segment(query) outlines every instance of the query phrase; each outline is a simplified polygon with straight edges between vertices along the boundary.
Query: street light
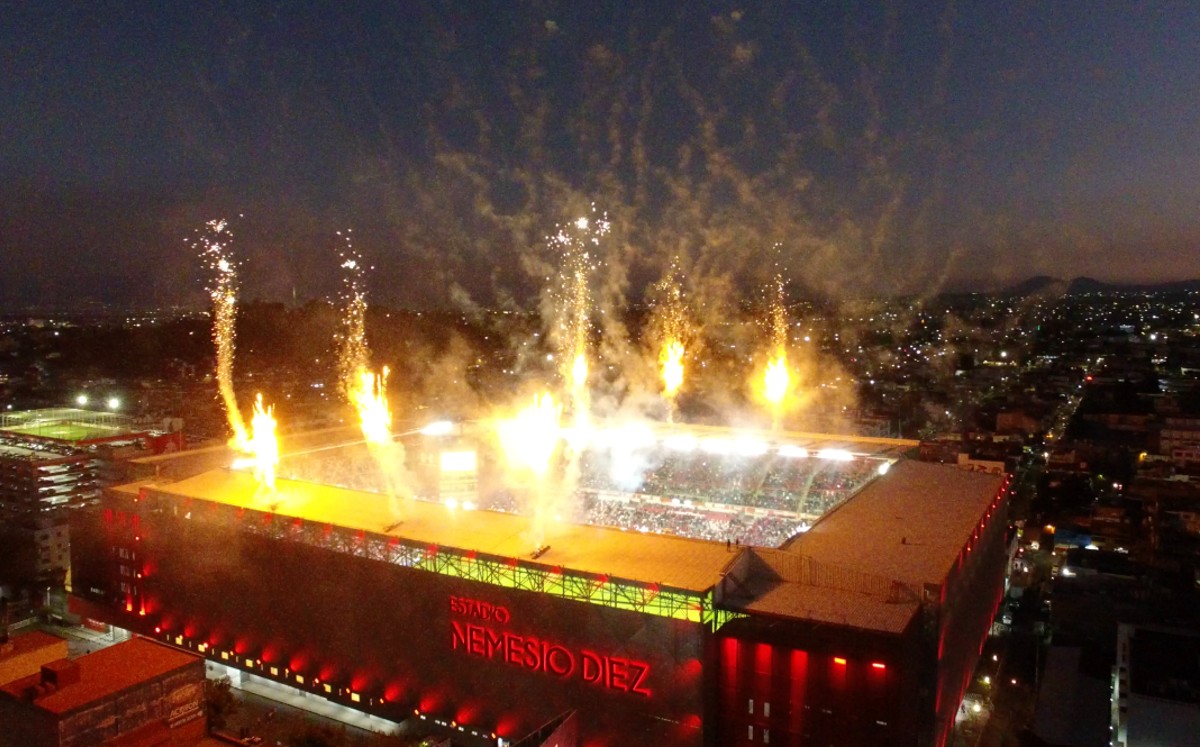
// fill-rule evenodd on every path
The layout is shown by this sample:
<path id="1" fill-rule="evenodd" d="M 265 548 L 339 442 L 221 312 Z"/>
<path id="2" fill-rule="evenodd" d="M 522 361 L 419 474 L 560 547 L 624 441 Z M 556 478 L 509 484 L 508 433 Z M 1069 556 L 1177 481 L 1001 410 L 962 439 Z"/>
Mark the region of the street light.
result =
<path id="1" fill-rule="evenodd" d="M 109 410 L 116 410 L 120 407 L 121 403 L 120 399 L 116 397 L 109 397 L 106 403 Z"/>
<path id="2" fill-rule="evenodd" d="M 76 404 L 80 406 L 85 406 L 88 402 L 88 398 L 86 394 L 79 394 L 75 399 Z"/>

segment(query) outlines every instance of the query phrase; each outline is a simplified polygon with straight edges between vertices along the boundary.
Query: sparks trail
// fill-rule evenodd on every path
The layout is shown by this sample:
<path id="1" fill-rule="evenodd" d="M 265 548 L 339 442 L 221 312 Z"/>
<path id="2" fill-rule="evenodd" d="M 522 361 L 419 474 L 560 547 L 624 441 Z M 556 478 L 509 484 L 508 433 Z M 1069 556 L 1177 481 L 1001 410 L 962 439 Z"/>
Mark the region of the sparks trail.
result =
<path id="1" fill-rule="evenodd" d="M 207 231 L 192 245 L 200 250 L 200 257 L 212 274 L 207 290 L 212 303 L 212 334 L 216 352 L 216 373 L 219 391 L 232 435 L 231 445 L 245 452 L 249 447 L 249 436 L 237 402 L 233 384 L 233 372 L 236 349 L 236 327 L 238 283 L 237 268 L 231 249 L 233 236 L 225 219 L 214 219 L 206 223 Z"/>
<path id="2" fill-rule="evenodd" d="M 343 397 L 350 401 L 354 400 L 354 393 L 360 382 L 361 373 L 369 366 L 369 349 L 367 345 L 365 326 L 366 309 L 365 268 L 361 257 L 353 246 L 349 229 L 344 233 L 339 231 L 338 235 L 344 239 L 344 246 L 339 252 L 340 265 L 342 272 L 342 285 L 340 296 L 343 311 L 337 338 L 339 384 Z"/>

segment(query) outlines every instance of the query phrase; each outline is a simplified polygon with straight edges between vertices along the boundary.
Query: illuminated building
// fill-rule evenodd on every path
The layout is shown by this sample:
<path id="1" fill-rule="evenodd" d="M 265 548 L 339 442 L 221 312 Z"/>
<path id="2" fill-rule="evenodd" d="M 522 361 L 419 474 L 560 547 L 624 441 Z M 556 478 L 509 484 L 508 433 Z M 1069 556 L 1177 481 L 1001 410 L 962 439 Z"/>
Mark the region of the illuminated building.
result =
<path id="1" fill-rule="evenodd" d="M 439 504 L 412 501 L 398 524 L 382 495 L 281 478 L 277 505 L 261 505 L 252 475 L 220 469 L 172 482 L 149 481 L 110 490 L 73 557 L 78 612 L 202 653 L 207 658 L 391 720 L 425 717 L 462 732 L 512 742 L 566 717 L 577 744 L 734 745 L 748 744 L 943 745 L 1003 590 L 1006 479 L 945 466 L 902 461 L 781 548 L 770 549 L 562 523 L 547 529 L 545 552 L 531 558 L 525 517 L 488 511 L 451 511 Z"/>
<path id="2" fill-rule="evenodd" d="M 180 433 L 156 434 L 135 428 L 132 419 L 118 414 L 63 408 L 0 413 L 0 584 L 12 584 L 17 591 L 8 596 L 19 596 L 21 590 L 50 585 L 61 586 L 69 569 L 69 532 L 64 512 L 95 503 L 100 497 L 102 485 L 116 481 L 115 460 L 126 457 L 121 451 L 132 444 L 138 456 L 182 443 Z"/>

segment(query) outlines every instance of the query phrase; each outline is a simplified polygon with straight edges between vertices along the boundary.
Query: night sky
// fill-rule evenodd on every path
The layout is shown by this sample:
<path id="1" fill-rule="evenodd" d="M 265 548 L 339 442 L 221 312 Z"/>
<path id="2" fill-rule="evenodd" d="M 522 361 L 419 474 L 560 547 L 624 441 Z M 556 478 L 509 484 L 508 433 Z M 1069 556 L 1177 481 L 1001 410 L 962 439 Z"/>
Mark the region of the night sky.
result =
<path id="1" fill-rule="evenodd" d="M 1192 2 L 774 2 L 770 3 L 474 2 L 314 3 L 15 2 L 0 17 L 0 307 L 202 303 L 205 277 L 191 244 L 207 219 L 232 217 L 245 297 L 303 301 L 336 292 L 338 231 L 351 228 L 356 246 L 375 267 L 368 280 L 374 302 L 427 307 L 468 304 L 531 306 L 552 258 L 544 237 L 594 205 L 613 220 L 600 257 L 631 301 L 675 258 L 691 278 L 748 293 L 780 271 L 797 286 L 838 297 L 1003 286 L 1037 274 L 1125 281 L 1200 278 L 1200 4 Z"/>

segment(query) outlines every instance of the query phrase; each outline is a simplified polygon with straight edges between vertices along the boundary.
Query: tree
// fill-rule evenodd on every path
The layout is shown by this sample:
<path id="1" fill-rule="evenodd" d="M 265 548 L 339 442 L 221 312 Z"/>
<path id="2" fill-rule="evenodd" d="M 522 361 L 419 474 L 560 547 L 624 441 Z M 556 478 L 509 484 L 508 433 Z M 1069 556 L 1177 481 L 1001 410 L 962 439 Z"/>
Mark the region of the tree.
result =
<path id="1" fill-rule="evenodd" d="M 210 731 L 223 729 L 227 723 L 228 717 L 232 716 L 238 709 L 238 700 L 233 696 L 231 679 L 227 676 L 216 679 L 205 679 L 205 695 L 208 726 Z"/>

